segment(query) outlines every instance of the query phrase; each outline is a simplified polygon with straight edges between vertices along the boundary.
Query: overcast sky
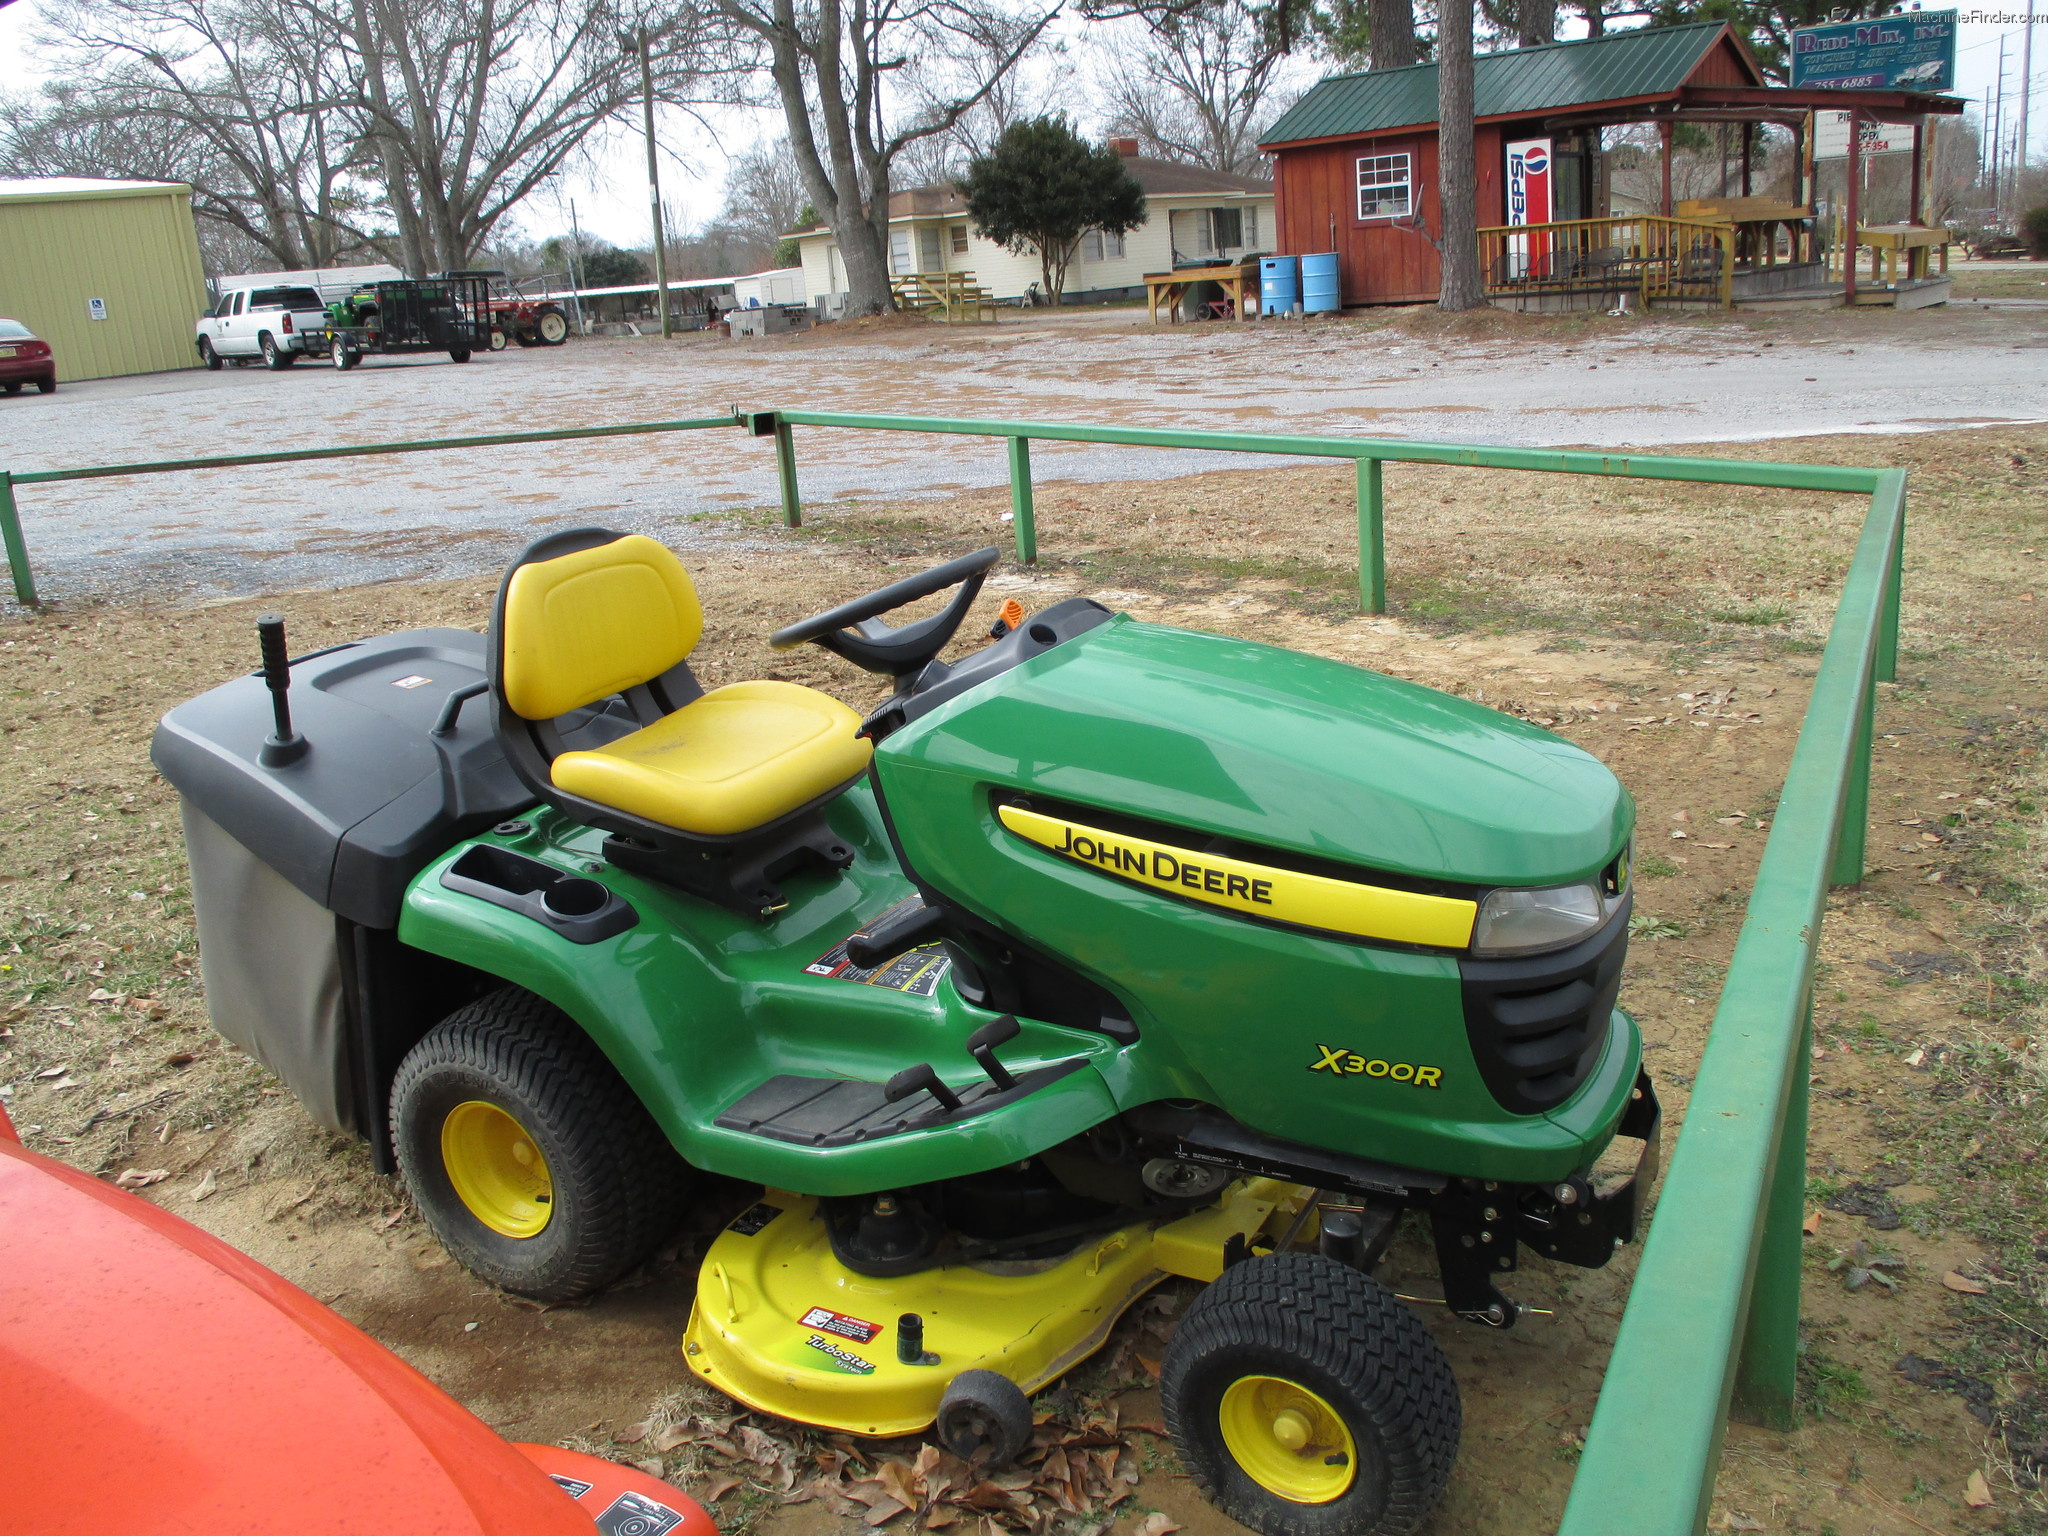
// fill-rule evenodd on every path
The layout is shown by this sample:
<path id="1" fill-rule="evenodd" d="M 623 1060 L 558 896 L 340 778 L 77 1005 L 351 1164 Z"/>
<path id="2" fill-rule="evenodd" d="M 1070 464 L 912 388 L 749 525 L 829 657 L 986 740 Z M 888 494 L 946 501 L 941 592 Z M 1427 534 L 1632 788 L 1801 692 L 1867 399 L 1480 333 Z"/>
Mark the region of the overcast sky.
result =
<path id="1" fill-rule="evenodd" d="M 645 245 L 648 239 L 643 142 L 636 121 L 631 127 L 617 126 L 595 139 L 555 183 L 527 206 L 520 221 L 523 233 L 538 239 L 569 227 L 571 200 L 582 229 L 622 245 Z M 723 112 L 705 126 L 673 110 L 660 113 L 657 125 L 664 199 L 674 230 L 702 226 L 719 208 L 727 156 L 779 131 L 779 114 Z M 1965 6 L 1959 32 L 1957 92 L 1976 103 L 1985 102 L 1997 85 L 2000 37 L 2007 39 L 2008 124 L 2017 123 L 2016 102 L 2022 79 L 2020 10 L 2001 12 Z M 26 46 L 35 29 L 38 0 L 20 0 L 0 8 L 0 90 L 32 88 L 42 71 Z M 2036 159 L 2048 141 L 2048 26 L 2037 29 L 2029 139 Z"/>

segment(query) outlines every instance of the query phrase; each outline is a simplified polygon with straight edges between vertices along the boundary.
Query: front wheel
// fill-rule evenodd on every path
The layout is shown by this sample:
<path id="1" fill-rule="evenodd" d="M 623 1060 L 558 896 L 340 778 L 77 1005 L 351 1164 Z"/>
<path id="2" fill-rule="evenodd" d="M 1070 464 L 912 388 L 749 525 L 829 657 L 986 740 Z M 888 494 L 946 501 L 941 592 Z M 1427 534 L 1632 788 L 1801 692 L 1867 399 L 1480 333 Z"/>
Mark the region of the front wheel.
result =
<path id="1" fill-rule="evenodd" d="M 198 343 L 199 356 L 204 367 L 210 371 L 220 371 L 223 366 L 223 360 L 214 348 L 209 338 L 201 337 Z"/>
<path id="2" fill-rule="evenodd" d="M 392 1092 L 393 1141 L 400 1170 L 429 1225 L 446 1249 L 475 1274 L 505 1289 L 546 1302 L 565 1302 L 598 1289 L 644 1261 L 681 1220 L 690 1192 L 690 1172 L 647 1112 L 590 1039 L 561 1012 L 533 994 L 508 988 L 463 1007 L 427 1034 L 402 1062 Z"/>
<path id="3" fill-rule="evenodd" d="M 1169 1348 L 1160 1382 L 1166 1427 L 1193 1475 L 1225 1513 L 1264 1536 L 1404 1536 L 1427 1520 L 1449 1477 L 1460 1439 L 1461 1411 L 1451 1367 L 1430 1333 L 1390 1291 L 1356 1269 L 1316 1255 L 1277 1252 L 1233 1265 L 1191 1305 Z"/>
<path id="4" fill-rule="evenodd" d="M 492 327 L 489 338 L 489 349 L 494 352 L 505 350 L 507 343 L 507 338 L 503 329 L 499 327 Z"/>

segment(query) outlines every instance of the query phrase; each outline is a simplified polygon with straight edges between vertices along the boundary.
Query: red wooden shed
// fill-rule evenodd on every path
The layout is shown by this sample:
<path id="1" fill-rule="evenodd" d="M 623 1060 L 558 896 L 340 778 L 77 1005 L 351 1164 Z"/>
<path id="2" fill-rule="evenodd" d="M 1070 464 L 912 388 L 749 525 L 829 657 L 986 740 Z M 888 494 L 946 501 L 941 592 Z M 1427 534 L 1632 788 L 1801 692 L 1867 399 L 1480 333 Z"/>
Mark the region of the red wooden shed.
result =
<path id="1" fill-rule="evenodd" d="M 1926 113 L 1960 113 L 1960 100 L 1889 90 L 1796 90 L 1768 86 L 1747 48 L 1726 23 L 1702 22 L 1481 55 L 1474 67 L 1476 225 L 1486 227 L 1607 218 L 1611 212 L 1600 128 L 1645 120 L 1665 124 L 1666 188 L 1662 217 L 1671 217 L 1668 180 L 1669 125 L 1679 122 L 1781 122 L 1802 131 L 1806 113 L 1817 106 L 1856 111 L 1866 117 L 1918 123 Z M 1344 305 L 1429 301 L 1438 297 L 1441 220 L 1437 134 L 1438 74 L 1434 63 L 1327 77 L 1304 94 L 1261 139 L 1262 148 L 1274 158 L 1278 253 L 1337 252 Z M 1538 177 L 1548 205 L 1530 218 L 1518 202 Z M 1519 263 L 1533 246 L 1525 236 Z"/>

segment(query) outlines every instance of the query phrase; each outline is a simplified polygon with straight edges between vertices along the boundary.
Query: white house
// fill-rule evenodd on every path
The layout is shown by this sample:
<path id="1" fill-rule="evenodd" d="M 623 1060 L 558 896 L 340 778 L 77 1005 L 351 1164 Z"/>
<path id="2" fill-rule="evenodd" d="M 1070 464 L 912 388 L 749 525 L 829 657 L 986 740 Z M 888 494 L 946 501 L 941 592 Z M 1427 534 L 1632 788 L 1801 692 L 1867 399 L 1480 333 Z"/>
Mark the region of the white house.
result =
<path id="1" fill-rule="evenodd" d="M 1122 237 L 1089 231 L 1067 272 L 1065 299 L 1070 304 L 1142 296 L 1144 274 L 1225 262 L 1274 250 L 1274 198 L 1272 182 L 1137 155 L 1135 139 L 1113 139 L 1110 146 L 1118 151 L 1146 194 L 1147 221 Z M 999 300 L 1013 300 L 1042 284 L 1040 257 L 1034 249 L 1016 255 L 976 234 L 958 189 L 950 184 L 894 192 L 890 201 L 890 268 L 892 276 L 963 272 Z M 847 291 L 844 263 L 831 229 L 819 226 L 797 232 L 806 294 L 814 301 L 831 301 Z"/>

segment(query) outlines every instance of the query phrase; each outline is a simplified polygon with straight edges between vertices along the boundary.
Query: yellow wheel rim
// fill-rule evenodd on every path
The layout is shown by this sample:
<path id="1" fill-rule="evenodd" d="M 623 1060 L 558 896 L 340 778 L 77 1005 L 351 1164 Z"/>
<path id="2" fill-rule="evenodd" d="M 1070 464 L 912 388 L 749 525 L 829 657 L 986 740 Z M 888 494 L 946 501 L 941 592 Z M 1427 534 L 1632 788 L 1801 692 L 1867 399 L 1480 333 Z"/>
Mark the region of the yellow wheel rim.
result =
<path id="1" fill-rule="evenodd" d="M 489 1229 L 510 1238 L 532 1238 L 546 1228 L 553 1211 L 553 1184 L 547 1161 L 535 1141 L 515 1117 L 488 1101 L 468 1101 L 456 1106 L 442 1123 L 441 1154 L 452 1188 L 470 1212 Z"/>
<path id="2" fill-rule="evenodd" d="M 1224 1393 L 1218 1409 L 1223 1443 L 1243 1471 L 1268 1492 L 1297 1504 L 1326 1504 L 1346 1494 L 1355 1479 L 1357 1455 L 1353 1437 L 1339 1415 L 1319 1396 L 1285 1379 L 1269 1376 L 1248 1376 L 1235 1381 Z"/>

